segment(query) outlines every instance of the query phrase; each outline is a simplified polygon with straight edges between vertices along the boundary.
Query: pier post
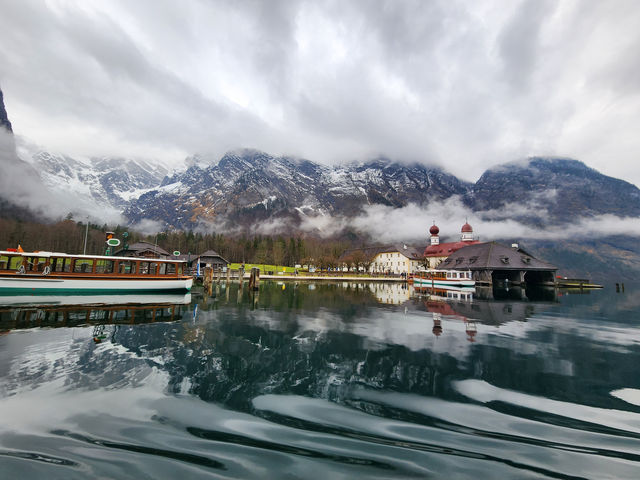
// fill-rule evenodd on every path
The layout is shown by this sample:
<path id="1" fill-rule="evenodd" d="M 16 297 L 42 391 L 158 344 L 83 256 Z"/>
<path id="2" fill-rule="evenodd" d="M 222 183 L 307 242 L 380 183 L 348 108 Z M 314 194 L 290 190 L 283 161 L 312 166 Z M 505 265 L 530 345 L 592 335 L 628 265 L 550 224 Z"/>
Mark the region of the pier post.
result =
<path id="1" fill-rule="evenodd" d="M 226 281 L 227 285 L 229 285 L 231 277 L 231 270 L 228 266 L 227 268 L 226 275 Z"/>
<path id="2" fill-rule="evenodd" d="M 213 269 L 210 267 L 205 267 L 204 269 L 203 284 L 205 291 L 207 291 L 209 295 L 212 295 L 213 277 Z"/>
<path id="3" fill-rule="evenodd" d="M 255 267 L 252 267 L 251 272 L 251 274 L 249 282 L 249 288 L 252 290 L 258 290 L 259 288 L 260 276 L 260 269 Z"/>

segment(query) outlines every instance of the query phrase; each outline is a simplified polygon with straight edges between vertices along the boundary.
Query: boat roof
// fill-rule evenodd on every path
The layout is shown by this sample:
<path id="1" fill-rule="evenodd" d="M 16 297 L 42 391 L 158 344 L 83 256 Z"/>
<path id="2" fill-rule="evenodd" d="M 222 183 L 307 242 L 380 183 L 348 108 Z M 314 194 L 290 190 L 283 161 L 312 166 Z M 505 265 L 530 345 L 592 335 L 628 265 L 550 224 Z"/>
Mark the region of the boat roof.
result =
<path id="1" fill-rule="evenodd" d="M 134 260 L 160 262 L 185 263 L 185 261 L 180 259 L 164 259 L 144 257 L 107 256 L 101 255 L 68 254 L 67 253 L 43 251 L 28 252 L 0 251 L 0 255 L 5 255 L 29 257 L 33 257 L 33 256 L 46 258 L 51 257 L 77 258 L 88 259 L 113 260 Z"/>

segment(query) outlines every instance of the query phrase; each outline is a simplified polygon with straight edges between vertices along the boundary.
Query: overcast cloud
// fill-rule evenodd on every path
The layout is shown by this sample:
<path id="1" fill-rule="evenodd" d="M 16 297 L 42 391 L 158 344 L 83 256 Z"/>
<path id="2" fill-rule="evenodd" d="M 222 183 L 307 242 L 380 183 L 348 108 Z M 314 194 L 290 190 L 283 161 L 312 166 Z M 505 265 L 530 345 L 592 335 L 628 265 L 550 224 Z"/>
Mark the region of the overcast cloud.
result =
<path id="1" fill-rule="evenodd" d="M 0 0 L 0 85 L 15 133 L 48 149 L 73 156 L 113 155 L 144 158 L 178 166 L 186 156 L 197 152 L 218 155 L 239 147 L 257 148 L 271 153 L 295 155 L 330 164 L 382 155 L 395 159 L 441 165 L 463 179 L 474 181 L 488 166 L 532 155 L 560 155 L 579 159 L 606 174 L 640 184 L 640 61 L 640 4 L 635 0 L 597 1 L 583 0 L 467 1 L 445 0 L 341 1 L 103 0 Z"/>

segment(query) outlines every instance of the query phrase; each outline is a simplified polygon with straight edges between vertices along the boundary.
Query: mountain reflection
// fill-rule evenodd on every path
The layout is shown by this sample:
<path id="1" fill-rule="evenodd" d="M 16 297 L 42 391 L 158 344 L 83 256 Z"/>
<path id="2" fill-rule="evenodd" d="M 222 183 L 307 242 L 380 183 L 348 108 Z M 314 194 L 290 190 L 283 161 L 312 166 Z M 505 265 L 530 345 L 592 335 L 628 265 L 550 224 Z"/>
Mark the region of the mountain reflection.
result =
<path id="1" fill-rule="evenodd" d="M 450 384 L 462 378 L 480 379 L 497 387 L 544 395 L 550 387 L 565 394 L 567 400 L 602 404 L 604 398 L 597 393 L 599 386 L 615 381 L 625 386 L 635 374 L 632 358 L 625 349 L 603 348 L 597 335 L 575 333 L 585 326 L 572 324 L 573 331 L 554 321 L 553 313 L 558 307 L 558 302 L 538 302 L 446 299 L 435 294 L 400 288 L 400 296 L 409 291 L 409 300 L 399 305 L 381 303 L 378 286 L 357 283 L 325 284 L 263 283 L 259 292 L 251 292 L 235 284 L 219 286 L 214 297 L 195 296 L 191 311 L 171 312 L 169 307 L 145 310 L 136 318 L 112 315 L 103 307 L 92 317 L 79 311 L 60 320 L 60 308 L 26 316 L 25 309 L 2 313 L 3 329 L 42 326 L 94 325 L 82 343 L 72 342 L 73 355 L 62 361 L 78 363 L 68 368 L 68 383 L 110 385 L 134 380 L 152 366 L 168 373 L 168 390 L 175 393 L 187 393 L 243 411 L 252 411 L 252 398 L 267 394 L 291 394 L 329 399 L 339 403 L 355 403 L 364 409 L 374 408 L 352 398 L 353 389 L 362 387 L 460 400 L 460 395 Z M 97 339 L 119 347 L 97 357 L 91 343 Z M 601 371 L 603 357 L 608 365 L 619 365 L 615 370 Z M 540 319 L 535 326 L 527 324 L 532 315 Z"/>

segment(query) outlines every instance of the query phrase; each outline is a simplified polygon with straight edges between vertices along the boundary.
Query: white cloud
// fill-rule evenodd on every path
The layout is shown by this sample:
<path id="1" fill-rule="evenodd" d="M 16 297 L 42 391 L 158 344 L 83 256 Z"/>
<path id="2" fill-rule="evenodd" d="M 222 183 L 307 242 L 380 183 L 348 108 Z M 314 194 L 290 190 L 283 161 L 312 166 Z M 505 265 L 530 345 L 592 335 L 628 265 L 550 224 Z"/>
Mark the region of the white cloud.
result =
<path id="1" fill-rule="evenodd" d="M 328 236 L 337 234 L 348 227 L 369 234 L 377 243 L 409 242 L 426 244 L 429 240 L 429 229 L 434 222 L 439 227 L 441 242 L 460 240 L 461 227 L 466 222 L 472 225 L 475 235 L 481 241 L 508 239 L 516 241 L 520 239 L 541 240 L 557 240 L 599 238 L 614 235 L 623 235 L 640 236 L 640 218 L 605 215 L 578 218 L 573 223 L 551 226 L 541 229 L 510 219 L 516 213 L 521 216 L 544 219 L 549 216 L 535 201 L 526 205 L 514 203 L 505 206 L 503 210 L 472 211 L 465 206 L 459 197 L 454 196 L 442 202 L 432 202 L 427 205 L 409 204 L 401 209 L 382 205 L 369 205 L 364 208 L 364 213 L 352 219 L 323 216 L 308 217 L 303 220 L 302 229 L 306 231 L 318 230 Z"/>
<path id="2" fill-rule="evenodd" d="M 640 7 L 635 0 L 604 2 L 522 0 L 514 2 L 437 0 L 428 2 L 310 1 L 238 2 L 216 0 L 179 3 L 170 0 L 110 1 L 96 2 L 27 0 L 5 4 L 0 19 L 0 82 L 15 132 L 70 156 L 140 156 L 173 165 L 196 151 L 219 155 L 237 147 L 255 147 L 273 154 L 292 154 L 320 162 L 339 162 L 381 154 L 395 159 L 437 164 L 468 180 L 475 180 L 488 166 L 531 155 L 559 155 L 577 158 L 604 173 L 640 184 L 640 166 L 636 158 L 640 145 L 640 88 L 637 53 L 640 49 Z"/>

